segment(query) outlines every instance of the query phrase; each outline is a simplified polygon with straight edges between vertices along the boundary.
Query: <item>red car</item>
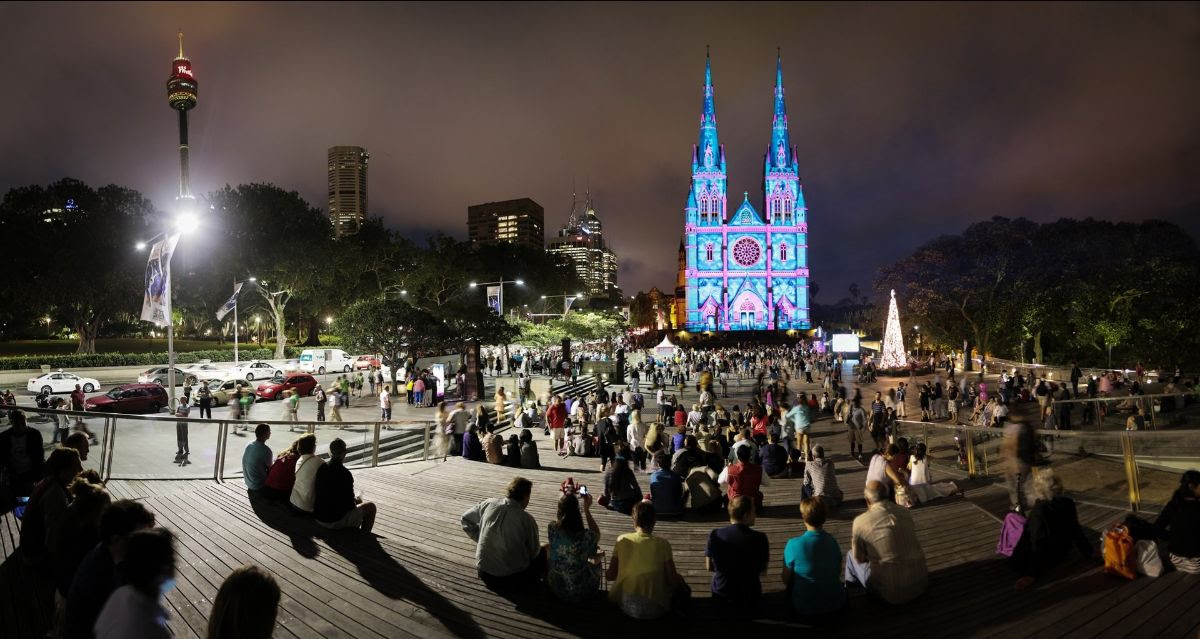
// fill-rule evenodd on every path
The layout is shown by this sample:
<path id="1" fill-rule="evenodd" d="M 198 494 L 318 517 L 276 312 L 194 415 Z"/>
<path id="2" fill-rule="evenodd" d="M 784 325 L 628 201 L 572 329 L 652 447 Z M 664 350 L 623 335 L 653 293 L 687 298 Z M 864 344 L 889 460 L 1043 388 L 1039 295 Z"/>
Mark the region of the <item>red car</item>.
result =
<path id="1" fill-rule="evenodd" d="M 102 395 L 91 397 L 85 400 L 85 410 L 90 411 L 116 413 L 156 413 L 169 404 L 167 392 L 162 386 L 154 383 L 132 383 L 119 386 Z"/>
<path id="2" fill-rule="evenodd" d="M 261 399 L 277 400 L 282 398 L 285 390 L 292 390 L 302 396 L 311 395 L 318 383 L 312 375 L 304 373 L 291 373 L 274 377 L 269 381 L 259 385 L 256 390 L 256 396 Z"/>
<path id="3" fill-rule="evenodd" d="M 360 355 L 353 358 L 353 368 L 356 370 L 365 370 L 372 367 L 379 368 L 381 365 L 380 359 L 375 355 Z"/>

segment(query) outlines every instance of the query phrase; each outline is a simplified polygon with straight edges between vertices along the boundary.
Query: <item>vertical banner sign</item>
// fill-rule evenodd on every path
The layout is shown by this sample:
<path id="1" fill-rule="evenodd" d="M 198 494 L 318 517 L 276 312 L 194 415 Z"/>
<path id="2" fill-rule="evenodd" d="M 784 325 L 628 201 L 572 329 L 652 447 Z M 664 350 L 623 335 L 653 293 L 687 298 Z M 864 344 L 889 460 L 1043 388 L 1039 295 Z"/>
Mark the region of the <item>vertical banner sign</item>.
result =
<path id="1" fill-rule="evenodd" d="M 572 297 L 564 297 L 564 309 L 563 313 L 564 317 L 568 314 L 571 307 L 576 298 Z"/>
<path id="2" fill-rule="evenodd" d="M 164 327 L 169 324 L 169 320 L 166 316 L 167 298 L 167 270 L 175 247 L 179 238 L 179 234 L 173 234 L 156 243 L 152 246 L 148 260 L 145 276 L 145 290 L 141 319 Z"/>
<path id="3" fill-rule="evenodd" d="M 242 286 L 240 281 L 235 287 L 233 294 L 227 301 L 216 313 L 216 317 L 218 321 L 222 321 L 226 315 L 232 311 L 236 307 L 238 295 Z"/>
<path id="4" fill-rule="evenodd" d="M 501 314 L 500 305 L 501 286 L 488 286 L 486 291 L 487 295 L 487 305 L 494 310 L 497 314 Z"/>

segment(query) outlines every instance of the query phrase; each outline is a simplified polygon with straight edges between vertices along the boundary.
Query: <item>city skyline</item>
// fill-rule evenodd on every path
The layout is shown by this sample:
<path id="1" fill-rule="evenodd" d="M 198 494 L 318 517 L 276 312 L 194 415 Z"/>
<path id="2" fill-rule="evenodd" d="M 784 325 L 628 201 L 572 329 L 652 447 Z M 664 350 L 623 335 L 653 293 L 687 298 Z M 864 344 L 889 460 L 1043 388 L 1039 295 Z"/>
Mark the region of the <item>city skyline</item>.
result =
<path id="1" fill-rule="evenodd" d="M 325 150 L 338 144 L 358 144 L 372 151 L 371 214 L 406 233 L 466 236 L 461 221 L 469 204 L 527 196 L 544 204 L 548 229 L 565 222 L 571 178 L 589 178 L 605 219 L 626 292 L 672 286 L 686 187 L 686 147 L 695 136 L 698 59 L 711 42 L 718 93 L 726 97 L 721 136 L 730 150 L 730 179 L 753 185 L 759 153 L 769 138 L 770 63 L 779 45 L 788 68 L 791 128 L 813 217 L 811 259 L 819 302 L 836 301 L 851 281 L 869 291 L 876 268 L 928 240 L 998 214 L 1034 218 L 1169 219 L 1197 233 L 1199 124 L 1191 111 L 1200 95 L 1200 65 L 1195 56 L 1198 13 L 1194 5 L 1005 7 L 852 5 L 422 6 L 238 5 L 6 5 L 0 9 L 0 40 L 12 60 L 0 73 L 14 97 L 1 106 L 4 188 L 72 176 L 93 184 L 115 183 L 137 188 L 166 210 L 179 192 L 176 131 L 162 111 L 162 74 L 182 26 L 204 99 L 191 114 L 192 183 L 197 196 L 229 183 L 274 182 L 325 209 Z M 494 33 L 523 29 L 528 38 L 493 46 Z M 76 104 L 80 91 L 88 96 L 87 110 Z"/>

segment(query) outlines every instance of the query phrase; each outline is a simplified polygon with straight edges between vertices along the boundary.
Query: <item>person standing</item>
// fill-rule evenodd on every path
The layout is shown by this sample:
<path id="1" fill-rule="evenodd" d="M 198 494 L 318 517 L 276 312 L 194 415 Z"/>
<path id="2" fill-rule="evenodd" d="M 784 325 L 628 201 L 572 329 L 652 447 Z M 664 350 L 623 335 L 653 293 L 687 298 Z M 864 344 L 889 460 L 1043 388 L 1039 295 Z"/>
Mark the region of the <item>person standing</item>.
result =
<path id="1" fill-rule="evenodd" d="M 385 427 L 387 430 L 391 430 L 390 424 L 392 411 L 392 402 L 390 390 L 390 386 L 385 384 L 380 391 L 378 397 L 381 416 L 381 420 L 387 424 Z"/>
<path id="2" fill-rule="evenodd" d="M 211 391 L 207 383 L 202 383 L 198 392 L 198 400 L 200 412 L 200 418 L 205 419 L 212 419 L 212 414 L 211 410 L 212 404 L 212 396 Z"/>
<path id="3" fill-rule="evenodd" d="M 298 392 L 294 390 L 290 390 L 286 392 L 284 402 L 285 418 L 290 424 L 289 431 L 294 433 L 295 425 L 299 423 L 298 416 L 298 407 L 300 398 Z"/>
<path id="4" fill-rule="evenodd" d="M 189 464 L 188 455 L 190 454 L 189 443 L 188 423 L 187 420 L 191 406 L 186 402 L 180 402 L 176 409 L 175 415 L 176 417 L 177 453 L 174 461 L 182 466 Z"/>
<path id="5" fill-rule="evenodd" d="M 252 494 L 256 494 L 265 487 L 273 457 L 272 451 L 265 445 L 271 434 L 270 425 L 263 423 L 256 425 L 255 434 L 255 439 L 247 445 L 244 451 L 242 461 L 244 482 L 247 488 Z"/>
<path id="6" fill-rule="evenodd" d="M 866 424 L 866 416 L 859 399 L 855 398 L 846 421 L 848 426 L 847 433 L 850 445 L 850 454 L 861 461 L 864 435 Z"/>
<path id="7" fill-rule="evenodd" d="M 377 396 L 376 379 L 376 373 L 375 369 L 372 365 L 368 370 L 367 376 L 367 380 L 369 384 L 369 389 L 372 396 Z"/>
<path id="8" fill-rule="evenodd" d="M 77 384 L 74 391 L 70 395 L 72 411 L 83 412 L 87 411 L 85 402 L 86 396 L 80 385 Z M 81 415 L 75 416 L 75 423 L 76 429 L 86 434 L 92 444 L 98 444 L 98 440 L 94 433 L 86 426 L 85 418 Z"/>
<path id="9" fill-rule="evenodd" d="M 559 452 L 563 450 L 565 438 L 565 424 L 567 417 L 567 412 L 561 395 L 554 395 L 549 406 L 546 410 L 544 417 L 546 425 L 551 432 L 553 445 L 555 452 Z"/>
<path id="10" fill-rule="evenodd" d="M 340 411 L 341 407 L 341 394 L 336 384 L 334 384 L 331 389 L 328 399 L 330 406 L 330 420 L 334 422 L 339 422 L 343 421 Z"/>
<path id="11" fill-rule="evenodd" d="M 1036 444 L 1033 426 L 1023 421 L 1008 421 L 1004 428 L 1003 448 L 1008 465 L 1006 480 L 1010 498 L 1010 508 L 1014 511 L 1024 513 L 1027 505 L 1025 490 L 1036 459 Z"/>
<path id="12" fill-rule="evenodd" d="M 316 416 L 316 422 L 325 422 L 325 408 L 327 400 L 327 396 L 324 390 L 319 383 L 314 390 L 314 398 L 316 402 L 317 411 Z"/>

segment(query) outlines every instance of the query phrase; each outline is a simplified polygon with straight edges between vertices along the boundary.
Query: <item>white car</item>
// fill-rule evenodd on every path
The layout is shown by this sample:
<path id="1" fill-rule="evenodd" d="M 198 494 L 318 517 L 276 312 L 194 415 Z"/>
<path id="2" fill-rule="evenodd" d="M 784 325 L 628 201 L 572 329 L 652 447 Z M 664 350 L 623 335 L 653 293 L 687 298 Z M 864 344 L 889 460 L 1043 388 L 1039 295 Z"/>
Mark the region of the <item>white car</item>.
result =
<path id="1" fill-rule="evenodd" d="M 100 389 L 100 384 L 96 379 L 80 377 L 60 370 L 56 372 L 44 374 L 28 380 L 27 391 L 34 393 L 45 391 L 52 393 L 69 393 L 74 391 L 76 384 L 80 386 L 84 392 L 90 393 Z"/>
<path id="2" fill-rule="evenodd" d="M 223 380 L 229 378 L 229 370 L 210 363 L 198 363 L 186 366 L 181 369 L 185 376 L 185 385 L 192 385 L 196 382 L 203 381 Z"/>
<path id="3" fill-rule="evenodd" d="M 242 378 L 248 381 L 260 379 L 269 379 L 275 376 L 284 374 L 282 368 L 276 366 L 266 362 L 258 361 L 254 361 L 235 366 L 227 371 L 229 377 L 238 378 Z"/>
<path id="4" fill-rule="evenodd" d="M 164 386 L 170 381 L 169 372 L 169 367 L 163 366 L 159 366 L 147 370 L 140 374 L 137 379 L 137 383 L 152 383 Z M 185 385 L 186 372 L 182 369 L 176 366 L 174 376 L 174 383 L 177 385 Z"/>

